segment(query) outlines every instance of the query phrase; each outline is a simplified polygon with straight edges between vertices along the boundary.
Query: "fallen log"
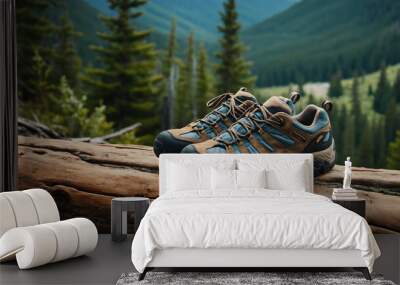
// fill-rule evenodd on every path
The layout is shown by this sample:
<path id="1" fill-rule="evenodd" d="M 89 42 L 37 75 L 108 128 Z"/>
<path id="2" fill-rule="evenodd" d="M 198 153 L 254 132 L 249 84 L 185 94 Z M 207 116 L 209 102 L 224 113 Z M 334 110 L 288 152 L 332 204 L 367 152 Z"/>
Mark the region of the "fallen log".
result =
<path id="1" fill-rule="evenodd" d="M 19 117 L 17 121 L 18 127 L 18 134 L 26 136 L 31 136 L 43 138 L 47 138 L 62 139 L 63 137 L 62 135 L 51 129 L 45 125 L 38 122 L 36 122 L 23 118 Z"/>
<path id="2" fill-rule="evenodd" d="M 68 140 L 46 139 L 20 136 L 19 141 L 19 167 L 18 188 L 22 190 L 28 188 L 39 187 L 48 190 L 55 198 L 63 219 L 80 216 L 87 217 L 95 222 L 100 232 L 110 232 L 110 205 L 112 197 L 125 196 L 142 196 L 153 198 L 158 197 L 158 160 L 154 155 L 151 147 L 135 145 L 93 144 Z M 400 171 L 377 169 L 353 168 L 353 187 L 360 190 L 359 195 L 367 200 L 367 218 L 370 224 L 380 232 L 400 232 Z M 337 165 L 331 172 L 315 179 L 315 193 L 330 197 L 333 187 L 340 187 L 343 175 L 343 168 Z M 388 195 L 383 193 L 392 193 Z"/>
<path id="3" fill-rule="evenodd" d="M 62 217 L 67 218 L 79 216 L 87 217 L 95 222 L 100 232 L 110 232 L 110 205 L 112 197 L 125 196 L 143 196 L 155 199 L 158 195 L 158 161 L 150 147 L 143 146 L 127 145 L 94 144 L 64 140 L 45 139 L 30 137 L 19 137 L 18 155 L 19 159 L 18 189 L 24 189 L 36 187 L 46 189 L 54 196 Z"/>
<path id="4" fill-rule="evenodd" d="M 390 233 L 394 231 L 400 233 L 400 171 L 396 170 L 378 169 L 371 169 L 359 167 L 352 167 L 352 187 L 357 190 L 358 196 L 366 200 L 366 216 L 368 223 L 376 227 L 376 232 L 383 232 Z M 344 167 L 337 165 L 328 173 L 315 179 L 314 192 L 331 198 L 333 188 L 338 188 L 342 187 Z"/>
<path id="5" fill-rule="evenodd" d="M 18 117 L 17 123 L 18 127 L 18 134 L 21 136 L 33 137 L 53 139 L 68 139 L 63 136 L 54 130 L 43 124 L 37 121 L 33 121 L 22 117 Z M 102 144 L 128 133 L 135 131 L 135 130 L 143 125 L 140 123 L 136 123 L 134 124 L 118 130 L 109 134 L 97 137 L 93 137 L 73 138 L 70 140 L 81 142 L 86 142 L 98 144 Z"/>
<path id="6" fill-rule="evenodd" d="M 77 138 L 72 140 L 83 142 L 87 142 L 99 144 L 106 143 L 106 142 L 118 137 L 119 137 L 127 133 L 132 132 L 136 129 L 140 127 L 143 124 L 139 123 L 136 123 L 132 125 L 119 130 L 110 134 L 105 135 L 103 136 L 92 138 L 89 137 L 85 138 Z"/>

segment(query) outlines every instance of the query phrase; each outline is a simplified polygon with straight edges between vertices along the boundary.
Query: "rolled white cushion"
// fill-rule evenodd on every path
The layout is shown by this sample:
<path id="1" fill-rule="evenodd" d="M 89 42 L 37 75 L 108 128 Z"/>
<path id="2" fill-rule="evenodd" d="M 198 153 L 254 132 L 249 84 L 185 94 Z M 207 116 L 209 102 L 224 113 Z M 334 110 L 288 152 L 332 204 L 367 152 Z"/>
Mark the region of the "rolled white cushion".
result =
<path id="1" fill-rule="evenodd" d="M 42 226 L 50 228 L 54 234 L 56 238 L 57 244 L 57 249 L 54 257 L 51 262 L 56 262 L 62 260 L 67 259 L 74 256 L 78 248 L 78 243 L 79 239 L 76 230 L 71 228 L 71 224 L 61 221 L 63 222 L 57 222 L 45 224 Z"/>
<path id="2" fill-rule="evenodd" d="M 35 226 L 14 228 L 6 232 L 0 239 L 0 260 L 8 260 L 15 255 L 20 269 L 26 269 L 42 265 L 51 262 L 56 253 L 57 245 L 57 240 L 52 230 L 42 225 L 37 225 Z"/>
<path id="3" fill-rule="evenodd" d="M 38 216 L 34 205 L 32 200 L 29 195 L 21 191 L 14 191 L 10 192 L 5 192 L 1 193 L 1 196 L 5 197 L 9 202 L 14 214 L 17 227 L 22 227 L 35 225 L 39 223 Z"/>
<path id="4" fill-rule="evenodd" d="M 9 230 L 0 238 L 0 261 L 7 260 L 12 256 L 16 255 L 17 262 L 20 269 L 26 269 L 36 267 L 47 263 L 54 262 L 85 254 L 95 249 L 98 240 L 97 229 L 90 220 L 82 218 L 75 218 L 69 220 L 27 227 L 20 227 Z"/>
<path id="5" fill-rule="evenodd" d="M 6 232 L 10 229 L 17 227 L 15 217 L 10 202 L 4 196 L 0 195 L 0 237 Z"/>
<path id="6" fill-rule="evenodd" d="M 30 196 L 35 206 L 39 221 L 39 225 L 40 224 L 55 222 L 60 220 L 58 209 L 54 200 L 50 194 L 46 191 L 42 189 L 29 189 L 22 192 Z"/>
<path id="7" fill-rule="evenodd" d="M 60 220 L 60 218 L 58 210 L 54 200 L 48 192 L 42 189 L 29 189 L 31 190 L 6 192 L 0 193 L 0 218 L 0 237 L 8 230 L 15 227 L 21 227 L 58 221 Z"/>
<path id="8" fill-rule="evenodd" d="M 70 224 L 76 228 L 78 235 L 78 247 L 75 253 L 74 257 L 82 255 L 92 251 L 96 248 L 98 240 L 98 236 L 97 229 L 94 224 L 94 223 L 89 220 L 85 218 L 75 218 L 63 221 Z"/>

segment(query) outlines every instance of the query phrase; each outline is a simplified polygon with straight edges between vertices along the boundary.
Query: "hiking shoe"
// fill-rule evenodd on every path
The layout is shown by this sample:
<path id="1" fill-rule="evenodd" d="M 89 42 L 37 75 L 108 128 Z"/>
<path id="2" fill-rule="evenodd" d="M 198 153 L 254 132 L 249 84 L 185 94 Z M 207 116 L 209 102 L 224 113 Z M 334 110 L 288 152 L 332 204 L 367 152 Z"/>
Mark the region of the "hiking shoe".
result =
<path id="1" fill-rule="evenodd" d="M 234 124 L 229 129 L 213 139 L 201 143 L 189 145 L 182 150 L 182 153 L 312 153 L 314 156 L 314 175 L 317 176 L 327 172 L 334 166 L 335 160 L 335 147 L 332 135 L 330 120 L 327 111 L 331 111 L 332 105 L 329 101 L 325 101 L 322 108 L 313 105 L 309 105 L 299 114 L 294 116 L 289 112 L 287 104 L 275 97 L 272 97 L 261 106 L 257 106 L 254 110 Z"/>
<path id="2" fill-rule="evenodd" d="M 246 88 L 240 88 L 236 94 L 228 93 L 222 94 L 214 98 L 207 102 L 207 106 L 214 109 L 203 118 L 191 123 L 184 127 L 179 129 L 172 129 L 161 132 L 155 139 L 153 147 L 154 153 L 158 156 L 162 153 L 180 153 L 183 148 L 188 145 L 205 141 L 213 138 L 220 134 L 224 130 L 228 129 L 231 125 L 242 117 L 248 112 L 258 105 L 257 100 L 252 94 L 248 92 Z"/>

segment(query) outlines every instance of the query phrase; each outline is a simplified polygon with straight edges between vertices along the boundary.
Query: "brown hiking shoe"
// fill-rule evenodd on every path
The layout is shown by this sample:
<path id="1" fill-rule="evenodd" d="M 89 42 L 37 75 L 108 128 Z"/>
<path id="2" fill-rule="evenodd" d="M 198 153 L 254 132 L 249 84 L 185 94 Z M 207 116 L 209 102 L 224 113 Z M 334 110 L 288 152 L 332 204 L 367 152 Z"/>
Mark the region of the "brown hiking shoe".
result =
<path id="1" fill-rule="evenodd" d="M 180 153 L 183 148 L 189 144 L 202 142 L 215 137 L 245 115 L 245 114 L 253 109 L 257 104 L 257 100 L 252 94 L 248 92 L 246 88 L 241 88 L 236 94 L 226 93 L 220 95 L 207 102 L 207 106 L 214 109 L 203 118 L 193 122 L 180 129 L 172 129 L 161 132 L 155 139 L 154 144 L 154 153 L 158 156 L 162 153 Z"/>
<path id="2" fill-rule="evenodd" d="M 332 104 L 327 101 L 323 103 L 323 109 L 314 105 L 309 105 L 299 114 L 294 116 L 286 104 L 278 97 L 272 97 L 262 105 L 258 106 L 251 112 L 234 124 L 226 131 L 222 132 L 219 136 L 201 143 L 194 144 L 186 146 L 181 153 L 312 153 L 314 156 L 314 175 L 316 176 L 324 173 L 328 171 L 334 166 L 335 160 L 335 148 L 329 116 L 327 112 L 331 110 Z"/>

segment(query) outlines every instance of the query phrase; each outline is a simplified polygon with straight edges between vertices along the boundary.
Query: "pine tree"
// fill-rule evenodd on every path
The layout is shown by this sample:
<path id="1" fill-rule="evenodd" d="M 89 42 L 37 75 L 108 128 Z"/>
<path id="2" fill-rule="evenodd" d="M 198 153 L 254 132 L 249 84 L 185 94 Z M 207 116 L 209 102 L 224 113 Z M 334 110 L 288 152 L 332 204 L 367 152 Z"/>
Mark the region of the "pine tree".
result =
<path id="1" fill-rule="evenodd" d="M 53 70 L 51 66 L 47 64 L 38 51 L 34 51 L 34 55 L 32 59 L 32 65 L 30 68 L 32 72 L 32 77 L 28 78 L 26 82 L 30 87 L 31 94 L 38 94 L 42 95 L 38 97 L 33 101 L 30 100 L 21 102 L 20 107 L 20 112 L 24 117 L 41 121 L 45 123 L 47 120 L 47 115 L 55 109 L 52 102 L 57 94 L 57 90 L 58 86 L 54 84 L 51 79 L 53 76 Z"/>
<path id="2" fill-rule="evenodd" d="M 332 134 L 335 140 L 336 150 L 336 158 L 340 157 L 339 156 L 338 149 L 337 145 L 338 143 L 337 139 L 339 131 L 338 126 L 340 122 L 340 112 L 341 112 L 339 104 L 338 106 L 337 104 L 331 113 L 331 120 Z"/>
<path id="3" fill-rule="evenodd" d="M 238 14 L 236 11 L 236 7 L 235 0 L 226 0 L 224 3 L 224 12 L 220 13 L 222 23 L 218 28 L 222 34 L 222 38 L 220 40 L 221 49 L 217 56 L 219 63 L 216 70 L 218 78 L 217 92 L 222 92 L 235 91 L 242 87 L 252 88 L 256 78 L 252 76 L 250 72 L 250 64 L 242 57 L 245 49 L 239 38 L 240 25 L 238 21 Z"/>
<path id="4" fill-rule="evenodd" d="M 343 89 L 341 81 L 342 79 L 341 73 L 342 72 L 338 71 L 331 77 L 330 84 L 328 92 L 328 96 L 331 98 L 335 98 L 340 97 L 343 93 Z"/>
<path id="5" fill-rule="evenodd" d="M 375 120 L 375 122 L 373 126 L 373 135 L 374 146 L 373 144 L 374 153 L 373 151 L 374 157 L 374 167 L 377 168 L 384 168 L 386 165 L 386 154 L 387 150 L 386 145 L 385 124 L 385 119 L 380 117 Z"/>
<path id="6" fill-rule="evenodd" d="M 395 141 L 389 144 L 389 149 L 387 161 L 387 167 L 390 169 L 399 169 L 400 171 L 400 131 L 397 131 Z"/>
<path id="7" fill-rule="evenodd" d="M 88 69 L 84 80 L 91 87 L 92 95 L 107 106 L 107 119 L 113 122 L 119 128 L 138 122 L 143 124 L 138 132 L 138 136 L 142 136 L 142 143 L 151 143 L 154 135 L 160 127 L 160 114 L 159 99 L 160 91 L 159 84 L 162 77 L 156 73 L 155 59 L 156 53 L 153 45 L 145 41 L 150 34 L 150 30 L 141 30 L 133 23 L 143 14 L 140 9 L 148 0 L 109 0 L 109 7 L 115 11 L 115 16 L 101 16 L 102 20 L 108 28 L 107 32 L 97 34 L 105 42 L 105 46 L 93 46 L 92 49 L 98 54 L 101 67 Z"/>
<path id="8" fill-rule="evenodd" d="M 348 156 L 353 157 L 353 162 L 355 157 L 354 138 L 354 117 L 352 116 L 347 116 L 346 121 L 346 125 L 344 130 L 343 143 L 343 156 L 346 157 Z M 359 162 L 355 161 L 356 165 Z"/>
<path id="9" fill-rule="evenodd" d="M 374 96 L 374 92 L 372 87 L 370 83 L 368 86 L 368 94 L 367 92 L 368 96 L 369 97 L 373 97 Z"/>
<path id="10" fill-rule="evenodd" d="M 213 88 L 211 78 L 209 71 L 207 60 L 207 52 L 205 48 L 204 44 L 201 44 L 198 56 L 197 75 L 196 104 L 198 107 L 199 118 L 200 117 L 204 116 L 208 110 L 206 104 L 209 99 L 211 99 L 213 92 Z"/>
<path id="11" fill-rule="evenodd" d="M 162 126 L 162 130 L 169 129 L 173 126 L 174 122 L 174 100 L 176 96 L 176 91 L 177 69 L 178 69 L 176 55 L 177 44 L 176 41 L 176 21 L 174 18 L 171 22 L 171 28 L 169 36 L 168 43 L 167 51 L 164 58 L 162 67 L 164 79 L 164 94 L 163 105 Z"/>
<path id="12" fill-rule="evenodd" d="M 344 159 L 343 151 L 344 143 L 344 136 L 343 131 L 344 131 L 346 127 L 346 123 L 348 119 L 348 115 L 346 105 L 342 105 L 335 108 L 333 110 L 334 117 L 332 129 L 336 147 L 338 161 L 343 161 Z"/>
<path id="13" fill-rule="evenodd" d="M 176 62 L 176 52 L 177 48 L 176 33 L 176 21 L 174 17 L 171 21 L 171 25 L 170 32 L 168 38 L 168 43 L 167 50 L 164 57 L 162 71 L 163 69 L 163 74 L 166 79 L 170 76 L 171 68 Z"/>
<path id="14" fill-rule="evenodd" d="M 38 51 L 35 51 L 34 54 L 31 68 L 33 75 L 26 81 L 29 85 L 31 90 L 33 94 L 41 94 L 41 95 L 36 102 L 42 105 L 43 109 L 40 111 L 45 111 L 50 106 L 46 106 L 49 101 L 49 97 L 54 95 L 57 88 L 57 86 L 53 84 L 51 80 L 53 72 L 52 66 L 48 65 Z"/>
<path id="15" fill-rule="evenodd" d="M 299 81 L 297 90 L 300 94 L 300 96 L 306 96 L 307 94 L 304 89 L 304 83 L 303 81 Z M 309 95 L 312 96 L 312 94 Z"/>
<path id="16" fill-rule="evenodd" d="M 361 140 L 361 132 L 363 128 L 362 123 L 363 125 L 363 117 L 361 109 L 361 105 L 359 91 L 359 79 L 357 74 L 356 74 L 353 79 L 351 99 L 352 101 L 352 114 L 354 118 L 354 138 L 355 146 L 358 146 Z"/>
<path id="17" fill-rule="evenodd" d="M 397 72 L 395 81 L 392 88 L 392 95 L 395 99 L 396 97 L 396 103 L 400 103 L 400 68 Z"/>
<path id="18" fill-rule="evenodd" d="M 363 129 L 360 146 L 357 149 L 358 154 L 358 158 L 357 160 L 361 166 L 366 167 L 372 167 L 374 166 L 373 145 L 373 135 L 371 131 L 371 126 L 368 120 L 367 120 L 363 123 L 365 124 Z"/>
<path id="19" fill-rule="evenodd" d="M 373 107 L 375 111 L 381 114 L 384 114 L 387 109 L 388 103 L 388 99 L 390 96 L 390 86 L 388 80 L 387 81 L 386 66 L 382 65 L 381 69 L 378 83 L 374 98 Z"/>
<path id="20" fill-rule="evenodd" d="M 181 71 L 179 75 L 178 92 L 175 104 L 176 125 L 181 127 L 185 125 L 193 119 L 193 105 L 195 96 L 194 81 L 194 36 L 192 32 L 188 37 L 187 42 L 187 48 L 184 62 L 181 67 Z"/>
<path id="21" fill-rule="evenodd" d="M 18 65 L 17 69 L 18 75 L 18 85 L 19 97 L 25 101 L 37 101 L 45 94 L 36 93 L 37 89 L 34 85 L 39 84 L 33 80 L 38 77 L 33 68 L 38 55 L 39 56 L 48 63 L 51 55 L 51 49 L 49 48 L 54 29 L 54 25 L 48 18 L 46 14 L 47 11 L 52 2 L 47 0 L 18 0 L 16 3 L 17 29 L 17 43 Z"/>
<path id="22" fill-rule="evenodd" d="M 54 65 L 54 71 L 55 81 L 59 81 L 62 76 L 65 76 L 68 82 L 69 86 L 73 89 L 79 86 L 79 77 L 81 65 L 81 60 L 77 53 L 75 45 L 75 40 L 82 35 L 75 30 L 68 16 L 67 15 L 63 15 L 60 20 L 60 25 L 56 29 L 57 33 L 54 56 L 53 55 Z"/>
<path id="23" fill-rule="evenodd" d="M 57 130 L 68 137 L 93 137 L 105 135 L 111 131 L 112 124 L 106 121 L 105 110 L 105 106 L 103 105 L 95 107 L 93 111 L 90 110 L 87 105 L 87 98 L 85 95 L 81 96 L 76 95 L 73 89 L 69 86 L 68 81 L 64 75 L 60 79 L 60 83 L 57 90 L 58 96 L 54 98 L 53 103 L 56 108 L 50 112 L 50 118 L 47 119 L 47 123 L 51 126 L 57 127 Z"/>
<path id="24" fill-rule="evenodd" d="M 389 102 L 388 107 L 385 114 L 385 127 L 386 141 L 389 142 L 393 141 L 395 137 L 397 129 L 400 128 L 400 121 L 399 123 L 400 117 L 400 113 L 396 104 L 396 100 L 394 97 L 390 97 L 392 98 L 389 98 Z"/>

